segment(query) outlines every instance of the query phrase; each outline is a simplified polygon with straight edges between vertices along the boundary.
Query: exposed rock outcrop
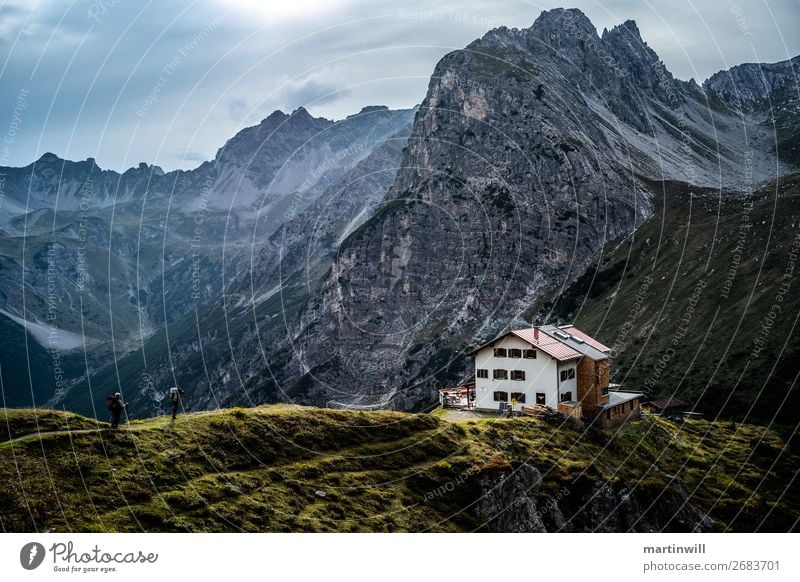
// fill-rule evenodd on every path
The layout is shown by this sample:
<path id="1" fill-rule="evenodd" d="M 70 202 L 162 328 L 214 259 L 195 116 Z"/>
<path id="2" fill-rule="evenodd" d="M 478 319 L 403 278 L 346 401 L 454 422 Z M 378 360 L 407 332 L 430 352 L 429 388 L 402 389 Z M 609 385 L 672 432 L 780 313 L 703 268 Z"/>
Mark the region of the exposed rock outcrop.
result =
<path id="1" fill-rule="evenodd" d="M 675 479 L 665 490 L 659 490 L 655 500 L 639 487 L 624 485 L 613 486 L 597 482 L 590 484 L 584 489 L 565 486 L 554 492 L 545 488 L 541 473 L 532 465 L 523 463 L 511 471 L 498 475 L 479 475 L 480 498 L 475 507 L 475 514 L 484 521 L 484 526 L 488 531 L 521 533 L 529 532 L 587 531 L 596 532 L 664 532 L 709 531 L 714 529 L 714 521 L 693 507 L 681 483 Z"/>

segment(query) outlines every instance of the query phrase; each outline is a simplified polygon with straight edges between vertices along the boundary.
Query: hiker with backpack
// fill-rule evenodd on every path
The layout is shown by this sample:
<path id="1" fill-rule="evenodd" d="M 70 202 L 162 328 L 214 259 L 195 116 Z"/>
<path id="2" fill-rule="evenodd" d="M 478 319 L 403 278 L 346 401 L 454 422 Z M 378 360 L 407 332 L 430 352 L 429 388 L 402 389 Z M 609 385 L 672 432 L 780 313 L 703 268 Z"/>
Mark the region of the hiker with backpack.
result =
<path id="1" fill-rule="evenodd" d="M 122 411 L 127 408 L 128 404 L 123 401 L 121 393 L 117 392 L 112 396 L 107 397 L 108 408 L 111 413 L 113 418 L 111 426 L 113 430 L 118 428 Z"/>
<path id="2" fill-rule="evenodd" d="M 177 412 L 181 405 L 181 398 L 184 392 L 179 386 L 172 386 L 169 391 L 169 396 L 171 401 L 172 407 L 172 419 L 175 420 L 176 418 Z"/>

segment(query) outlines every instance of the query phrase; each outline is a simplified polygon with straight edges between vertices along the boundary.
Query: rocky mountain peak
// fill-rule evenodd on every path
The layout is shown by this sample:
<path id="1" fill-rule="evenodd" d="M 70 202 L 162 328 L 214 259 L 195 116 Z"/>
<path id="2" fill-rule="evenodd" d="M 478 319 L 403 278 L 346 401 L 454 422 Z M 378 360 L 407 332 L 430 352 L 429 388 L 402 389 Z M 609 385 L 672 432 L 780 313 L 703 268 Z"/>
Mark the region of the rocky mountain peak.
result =
<path id="1" fill-rule="evenodd" d="M 50 164 L 62 161 L 65 161 L 55 154 L 51 152 L 46 152 L 35 162 L 38 164 Z"/>
<path id="2" fill-rule="evenodd" d="M 543 12 L 529 28 L 523 30 L 498 27 L 468 47 L 476 51 L 489 50 L 494 56 L 499 51 L 503 51 L 502 59 L 515 64 L 526 52 L 534 58 L 530 61 L 534 68 L 555 65 L 562 75 L 579 74 L 574 80 L 583 85 L 589 83 L 620 93 L 631 93 L 635 89 L 643 95 L 668 103 L 671 95 L 668 87 L 675 82 L 657 55 L 643 40 L 638 26 L 634 20 L 626 20 L 609 30 L 604 29 L 601 37 L 589 18 L 581 10 L 557 8 Z M 565 62 L 569 64 L 571 71 L 561 67 Z M 643 122 L 638 124 L 641 130 L 647 125 Z M 546 65 L 544 59 L 553 61 Z M 625 95 L 623 101 L 628 99 L 630 95 Z"/>
<path id="3" fill-rule="evenodd" d="M 543 11 L 528 30 L 533 36 L 546 43 L 556 43 L 558 47 L 579 42 L 587 38 L 597 38 L 597 32 L 595 27 L 588 17 L 580 10 L 575 8 L 569 9 L 557 8 L 551 10 Z"/>
<path id="4" fill-rule="evenodd" d="M 122 175 L 128 175 L 137 174 L 141 175 L 144 174 L 158 176 L 162 176 L 166 174 L 161 167 L 154 165 L 147 164 L 146 162 L 141 162 L 135 167 L 128 168 Z M 95 165 L 94 165 L 94 168 L 98 170 L 101 169 Z M 92 162 L 94 164 L 94 160 L 90 159 Z"/>
<path id="5" fill-rule="evenodd" d="M 283 130 L 295 132 L 298 131 L 319 131 L 333 124 L 333 122 L 323 117 L 313 117 L 304 106 L 300 106 L 287 116 Z"/>
<path id="6" fill-rule="evenodd" d="M 384 105 L 371 105 L 367 106 L 364 106 L 358 113 L 346 116 L 346 119 L 350 119 L 372 113 L 376 113 L 385 111 L 389 111 L 388 107 Z"/>
<path id="7" fill-rule="evenodd" d="M 605 40 L 619 36 L 645 44 L 641 36 L 637 23 L 633 20 L 629 19 L 614 27 L 609 31 L 605 28 L 601 37 L 604 41 Z"/>
<path id="8" fill-rule="evenodd" d="M 595 27 L 584 13 L 577 9 L 557 8 L 550 10 L 543 11 L 530 27 L 526 29 L 518 29 L 501 26 L 488 32 L 480 39 L 471 44 L 468 48 L 477 48 L 481 47 L 505 49 L 509 48 L 537 53 L 543 52 L 548 49 L 560 51 L 571 48 L 582 50 L 585 42 L 590 39 L 594 40 L 598 39 Z"/>
<path id="9" fill-rule="evenodd" d="M 300 106 L 292 112 L 291 117 L 297 119 L 314 119 L 304 106 Z"/>
<path id="10" fill-rule="evenodd" d="M 261 124 L 269 123 L 273 123 L 279 121 L 285 120 L 289 115 L 279 109 L 274 111 L 267 117 L 262 120 Z"/>
<path id="11" fill-rule="evenodd" d="M 800 55 L 791 59 L 774 63 L 747 63 L 735 66 L 728 70 L 719 72 L 713 75 L 702 84 L 703 89 L 715 95 L 732 107 L 738 109 L 749 110 L 759 105 L 777 90 L 794 85 L 794 95 L 797 93 L 797 80 L 800 73 Z"/>
<path id="12" fill-rule="evenodd" d="M 487 32 L 484 36 L 468 45 L 467 49 L 473 49 L 478 50 L 491 47 L 502 49 L 507 48 L 515 48 L 519 50 L 527 50 L 525 39 L 525 34 L 526 30 L 523 30 L 501 26 Z"/>
<path id="13" fill-rule="evenodd" d="M 664 66 L 657 54 L 652 50 L 642 38 L 638 26 L 634 20 L 628 20 L 608 30 L 604 30 L 601 39 L 605 49 L 615 56 L 617 66 L 623 67 L 632 73 L 643 73 L 645 68 L 651 69 L 648 74 L 656 73 L 664 81 L 673 82 L 673 77 Z"/>

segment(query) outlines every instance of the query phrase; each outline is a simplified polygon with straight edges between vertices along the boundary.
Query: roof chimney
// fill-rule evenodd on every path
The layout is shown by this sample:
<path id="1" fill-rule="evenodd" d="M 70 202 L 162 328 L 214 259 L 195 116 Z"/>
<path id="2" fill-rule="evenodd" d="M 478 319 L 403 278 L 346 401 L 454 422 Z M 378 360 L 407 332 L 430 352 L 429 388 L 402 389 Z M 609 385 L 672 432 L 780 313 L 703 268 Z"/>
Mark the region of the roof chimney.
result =
<path id="1" fill-rule="evenodd" d="M 534 327 L 534 340 L 538 342 L 539 338 L 539 329 L 538 327 Z"/>

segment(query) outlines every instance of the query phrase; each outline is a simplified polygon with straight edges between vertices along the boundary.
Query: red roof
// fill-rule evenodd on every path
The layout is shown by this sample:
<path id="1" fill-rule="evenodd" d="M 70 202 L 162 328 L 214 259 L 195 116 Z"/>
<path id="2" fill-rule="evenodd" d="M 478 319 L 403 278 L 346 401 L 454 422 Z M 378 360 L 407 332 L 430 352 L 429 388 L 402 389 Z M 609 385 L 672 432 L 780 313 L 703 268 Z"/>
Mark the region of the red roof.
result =
<path id="1" fill-rule="evenodd" d="M 646 404 L 649 404 L 660 410 L 665 410 L 671 408 L 679 408 L 688 405 L 684 402 L 676 399 L 665 399 L 663 400 L 659 400 L 651 401 Z"/>
<path id="2" fill-rule="evenodd" d="M 559 328 L 577 338 L 582 339 L 587 344 L 603 352 L 608 352 L 612 350 L 584 332 L 571 325 L 566 325 Z"/>
<path id="3" fill-rule="evenodd" d="M 539 330 L 538 339 L 534 338 L 534 328 L 529 329 L 513 330 L 511 333 L 534 346 L 553 357 L 561 361 L 565 361 L 582 357 L 582 354 L 574 350 L 556 339 Z"/>

